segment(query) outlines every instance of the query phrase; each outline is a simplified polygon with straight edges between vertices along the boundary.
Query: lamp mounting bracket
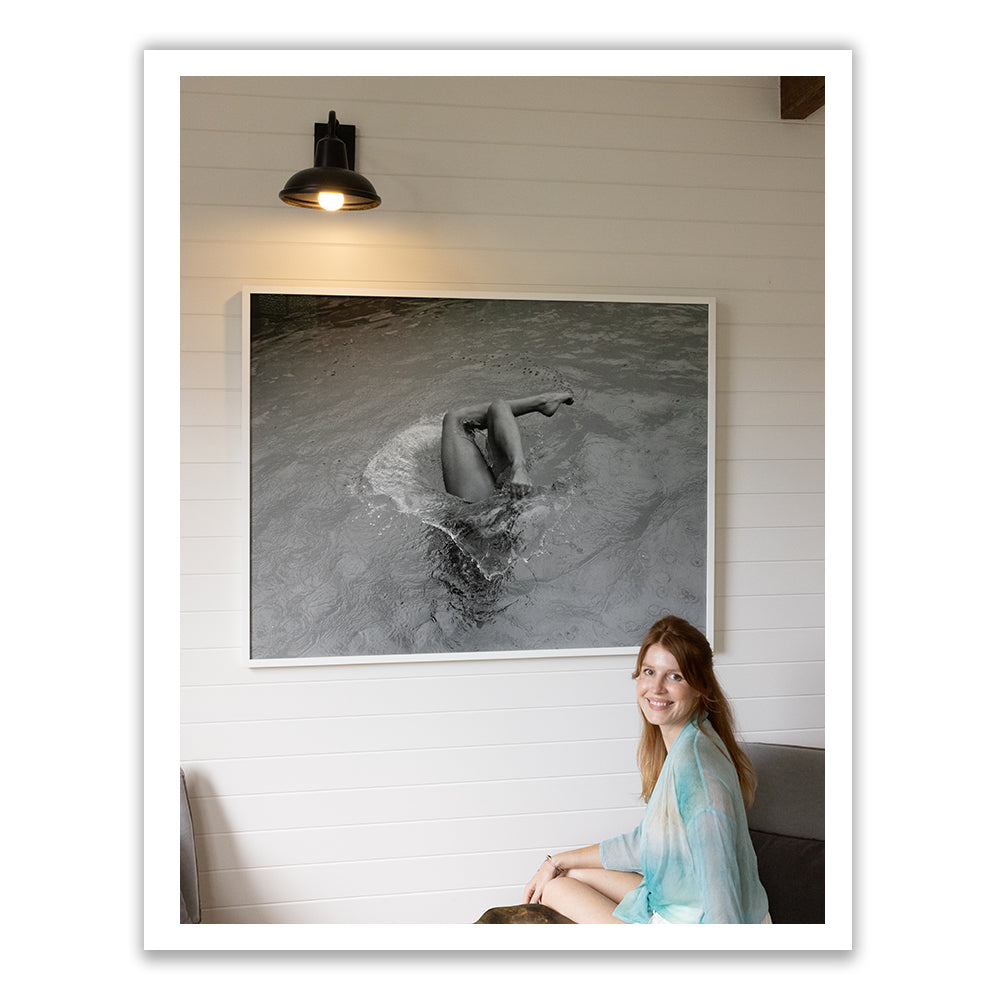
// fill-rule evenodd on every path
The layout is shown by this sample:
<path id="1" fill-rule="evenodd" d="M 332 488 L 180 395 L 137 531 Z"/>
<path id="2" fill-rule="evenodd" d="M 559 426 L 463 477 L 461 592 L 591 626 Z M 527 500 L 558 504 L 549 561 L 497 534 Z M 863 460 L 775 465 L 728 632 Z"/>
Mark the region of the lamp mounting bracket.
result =
<path id="1" fill-rule="evenodd" d="M 356 126 L 343 123 L 337 120 L 336 137 L 344 142 L 347 151 L 348 169 L 355 170 L 355 160 Z M 319 140 L 329 135 L 329 122 L 314 123 L 314 149 Z"/>

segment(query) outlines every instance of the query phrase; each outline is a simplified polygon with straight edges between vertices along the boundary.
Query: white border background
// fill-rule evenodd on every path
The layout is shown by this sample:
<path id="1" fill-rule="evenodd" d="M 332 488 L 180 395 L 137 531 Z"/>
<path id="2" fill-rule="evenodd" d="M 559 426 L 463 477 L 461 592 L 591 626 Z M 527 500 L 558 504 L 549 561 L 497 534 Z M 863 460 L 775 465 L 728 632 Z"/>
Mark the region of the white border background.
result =
<path id="1" fill-rule="evenodd" d="M 623 950 L 818 950 L 851 948 L 851 599 L 850 432 L 851 304 L 850 245 L 851 55 L 847 52 L 690 52 L 624 51 L 589 52 L 544 50 L 517 53 L 518 74 L 554 75 L 827 75 L 827 194 L 827 406 L 826 477 L 836 487 L 827 499 L 827 621 L 839 624 L 827 641 L 827 673 L 838 681 L 827 692 L 827 922 L 823 925 L 772 925 L 767 930 L 739 925 L 674 929 L 666 947 L 662 935 L 616 933 L 620 928 L 573 927 L 570 934 L 553 935 L 549 927 L 490 928 L 447 925 L 447 950 L 519 949 Z M 177 371 L 178 200 L 146 197 L 146 211 L 146 563 L 145 586 L 146 693 L 145 800 L 146 844 L 144 941 L 147 949 L 237 949 L 418 950 L 442 948 L 442 925 L 179 925 L 174 922 L 177 890 L 172 861 L 176 854 L 175 779 L 178 758 L 176 657 L 179 615 L 177 550 L 178 384 L 163 373 Z M 146 52 L 146 121 L 160 123 L 146 132 L 146 191 L 177 191 L 179 79 L 183 75 L 306 75 L 330 72 L 327 52 Z M 352 52 L 339 53 L 337 72 L 344 75 L 502 75 L 511 73 L 511 52 Z"/>
<path id="2" fill-rule="evenodd" d="M 34 7 L 7 12 L 9 37 L 25 40 L 5 56 L 6 134 L 21 155 L 4 158 L 7 190 L 22 192 L 29 169 L 43 182 L 65 182 L 65 160 L 50 156 L 55 136 L 72 136 L 77 180 L 67 199 L 38 204 L 25 193 L 8 201 L 5 224 L 15 296 L 8 296 L 7 413 L 23 418 L 9 442 L 6 565 L 19 574 L 9 613 L 6 737 L 19 752 L 6 769 L 7 801 L 19 804 L 4 886 L 18 917 L 7 936 L 9 979 L 25 975 L 57 996 L 88 982 L 157 997 L 271 996 L 277 989 L 363 989 L 374 997 L 431 986 L 490 998 L 520 987 L 597 992 L 672 987 L 764 997 L 837 996 L 854 987 L 951 992 L 979 982 L 991 960 L 993 898 L 961 897 L 952 911 L 927 889 L 981 885 L 994 847 L 990 824 L 943 844 L 925 830 L 927 792 L 947 781 L 955 796 L 978 801 L 979 775 L 954 768 L 936 738 L 972 695 L 987 698 L 996 687 L 975 670 L 991 658 L 992 591 L 979 585 L 985 559 L 983 525 L 994 520 L 982 460 L 992 428 L 996 349 L 990 337 L 965 320 L 948 331 L 980 362 L 942 379 L 942 329 L 927 295 L 964 298 L 995 283 L 995 262 L 979 240 L 996 229 L 993 142 L 981 97 L 993 90 L 994 39 L 982 4 L 955 0 L 944 17 L 911 18 L 902 35 L 897 10 L 849 0 L 835 8 L 810 8 L 785 0 L 760 8 L 735 1 L 649 13 L 647 4 L 619 3 L 620 18 L 567 29 L 564 4 L 509 3 L 505 19 L 478 23 L 466 4 L 383 5 L 380 32 L 337 25 L 330 5 L 302 4 L 303 16 L 286 30 L 271 9 L 187 1 L 119 16 L 101 0 L 89 6 L 56 2 L 41 36 Z M 142 393 L 142 50 L 317 45 L 349 47 L 601 46 L 694 49 L 854 49 L 855 75 L 856 201 L 855 305 L 830 301 L 840 321 L 855 321 L 856 360 L 828 357 L 830 384 L 855 378 L 856 487 L 828 482 L 829 502 L 857 502 L 854 638 L 829 620 L 828 660 L 855 664 L 856 813 L 855 950 L 847 954 L 550 954 L 505 956 L 417 954 L 143 954 L 141 925 Z M 947 640 L 926 619 L 937 608 L 931 584 L 941 553 L 947 553 L 947 581 L 962 588 L 960 621 L 947 612 Z M 146 356 L 176 368 L 176 287 L 161 288 L 163 349 L 147 339 Z M 962 729 L 966 759 L 994 760 L 983 743 L 988 723 Z M 74 322 L 47 319 L 38 306 L 59 296 L 76 304 Z M 830 586 L 849 583 L 851 538 L 845 534 Z M 172 650 L 152 645 L 146 671 L 172 670 Z M 146 260 L 176 268 L 176 245 L 168 238 Z M 176 418 L 176 398 L 153 393 L 144 402 L 165 405 L 164 426 Z M 310 12 L 332 35 L 311 36 L 304 26 Z M 177 202 L 167 163 L 165 213 Z M 32 374 L 45 371 L 44 406 Z M 67 656 L 48 655 L 55 633 Z M 164 133 L 177 133 L 168 113 Z"/>

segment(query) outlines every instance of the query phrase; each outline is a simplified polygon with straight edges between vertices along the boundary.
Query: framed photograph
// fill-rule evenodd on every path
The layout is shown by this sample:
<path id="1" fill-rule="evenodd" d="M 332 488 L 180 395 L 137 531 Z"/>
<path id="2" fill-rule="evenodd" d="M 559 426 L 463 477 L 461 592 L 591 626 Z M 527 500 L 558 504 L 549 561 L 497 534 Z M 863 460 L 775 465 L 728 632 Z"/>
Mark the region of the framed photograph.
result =
<path id="1" fill-rule="evenodd" d="M 715 299 L 399 293 L 288 288 L 246 288 L 243 293 L 244 443 L 246 466 L 246 657 L 251 666 L 633 652 L 652 620 L 672 612 L 686 618 L 713 639 Z"/>

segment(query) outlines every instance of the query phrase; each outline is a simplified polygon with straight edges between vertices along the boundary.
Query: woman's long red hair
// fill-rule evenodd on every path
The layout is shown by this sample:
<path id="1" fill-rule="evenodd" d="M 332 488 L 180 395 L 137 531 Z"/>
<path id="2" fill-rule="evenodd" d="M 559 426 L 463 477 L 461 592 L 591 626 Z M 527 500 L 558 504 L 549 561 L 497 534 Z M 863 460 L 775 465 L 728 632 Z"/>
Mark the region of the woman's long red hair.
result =
<path id="1" fill-rule="evenodd" d="M 756 774 L 749 758 L 736 742 L 732 709 L 715 676 L 712 649 L 704 635 L 685 620 L 676 616 L 667 616 L 654 624 L 646 635 L 639 652 L 633 678 L 637 679 L 647 651 L 651 645 L 661 645 L 675 657 L 685 680 L 699 694 L 699 704 L 696 713 L 699 718 L 704 714 L 722 741 L 726 751 L 736 770 L 744 805 L 748 808 L 753 800 L 757 784 Z M 642 800 L 648 802 L 667 755 L 660 729 L 642 716 L 643 726 L 637 755 L 642 784 Z"/>

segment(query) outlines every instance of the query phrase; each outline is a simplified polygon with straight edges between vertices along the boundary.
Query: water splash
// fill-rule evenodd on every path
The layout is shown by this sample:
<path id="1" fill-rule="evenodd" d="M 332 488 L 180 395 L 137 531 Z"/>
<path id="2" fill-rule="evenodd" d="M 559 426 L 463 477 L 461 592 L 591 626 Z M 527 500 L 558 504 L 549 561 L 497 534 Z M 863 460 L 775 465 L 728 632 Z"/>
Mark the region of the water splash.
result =
<path id="1" fill-rule="evenodd" d="M 523 498 L 502 490 L 482 501 L 470 503 L 445 493 L 439 465 L 440 421 L 422 420 L 402 430 L 389 439 L 369 461 L 362 478 L 373 497 L 388 497 L 399 512 L 420 520 L 434 576 L 451 596 L 451 607 L 464 625 L 480 625 L 494 618 L 503 608 L 505 585 L 518 567 L 544 551 L 544 538 L 570 504 L 568 495 L 551 489 L 537 488 Z"/>

